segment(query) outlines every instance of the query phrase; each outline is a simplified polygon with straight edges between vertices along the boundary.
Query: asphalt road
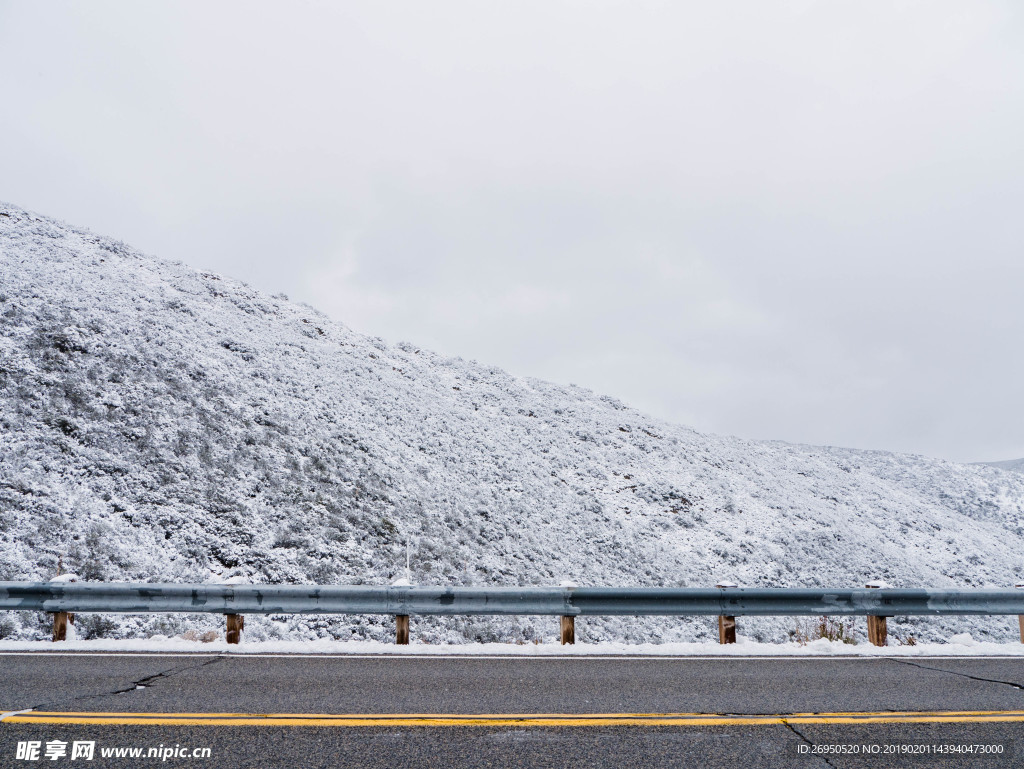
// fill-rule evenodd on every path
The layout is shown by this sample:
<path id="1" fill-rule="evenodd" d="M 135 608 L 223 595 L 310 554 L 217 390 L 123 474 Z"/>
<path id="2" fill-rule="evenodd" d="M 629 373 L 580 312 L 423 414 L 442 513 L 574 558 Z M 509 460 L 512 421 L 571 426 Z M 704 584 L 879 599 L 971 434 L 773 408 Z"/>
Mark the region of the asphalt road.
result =
<path id="1" fill-rule="evenodd" d="M 331 767 L 751 767 L 1024 767 L 1024 659 L 562 658 L 305 657 L 67 654 L 0 654 L 0 712 L 32 711 L 0 721 L 0 767 L 58 766 Z M 147 749 L 174 750 L 209 749 L 210 757 L 146 758 Z M 93 761 L 70 758 L 74 741 L 95 742 Z M 101 749 L 143 748 L 140 758 L 104 758 Z M 39 742 L 40 760 L 18 759 L 18 745 Z M 57 741 L 66 742 L 69 755 L 47 761 L 44 748 Z M 997 745 L 1001 754 L 965 753 L 961 745 Z M 389 715 L 426 714 L 433 726 L 411 718 L 373 718 Z M 234 725 L 221 714 L 245 714 L 242 725 Z M 327 714 L 322 717 L 295 720 L 295 714 Z M 708 714 L 665 718 L 656 714 Z M 497 718 L 479 725 L 481 713 Z M 876 713 L 849 718 L 841 713 Z"/>

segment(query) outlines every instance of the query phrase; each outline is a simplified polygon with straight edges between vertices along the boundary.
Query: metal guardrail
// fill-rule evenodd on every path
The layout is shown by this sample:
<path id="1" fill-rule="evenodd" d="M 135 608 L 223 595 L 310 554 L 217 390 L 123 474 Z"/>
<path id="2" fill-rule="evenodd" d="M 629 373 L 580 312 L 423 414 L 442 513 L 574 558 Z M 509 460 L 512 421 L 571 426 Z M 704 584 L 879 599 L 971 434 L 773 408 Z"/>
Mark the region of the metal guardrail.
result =
<path id="1" fill-rule="evenodd" d="M 470 615 L 650 616 L 655 615 L 764 616 L 833 615 L 1024 615 L 1024 589 L 937 590 L 933 589 L 857 589 L 721 588 L 495 587 L 240 585 L 143 583 L 29 582 L 0 582 L 0 611 L 30 611 L 80 613 L 137 613 L 300 614 Z"/>

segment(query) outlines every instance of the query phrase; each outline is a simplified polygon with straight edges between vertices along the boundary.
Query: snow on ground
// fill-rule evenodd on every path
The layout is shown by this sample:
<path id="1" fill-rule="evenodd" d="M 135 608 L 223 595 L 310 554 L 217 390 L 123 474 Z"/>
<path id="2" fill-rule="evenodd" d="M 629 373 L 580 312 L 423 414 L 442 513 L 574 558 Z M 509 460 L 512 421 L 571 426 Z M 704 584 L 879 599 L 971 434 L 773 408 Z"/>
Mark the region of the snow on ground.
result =
<path id="1" fill-rule="evenodd" d="M 429 644 L 414 642 L 407 646 L 375 641 L 334 641 L 330 640 L 251 642 L 229 645 L 222 638 L 206 643 L 178 638 L 157 637 L 125 640 L 103 639 L 66 641 L 57 643 L 42 641 L 0 641 L 0 652 L 162 652 L 253 655 L 268 654 L 482 656 L 568 657 L 583 656 L 846 656 L 869 657 L 962 656 L 1024 656 L 1024 646 L 1020 643 L 977 642 L 968 634 L 960 634 L 943 643 L 926 643 L 879 647 L 868 644 L 849 644 L 821 639 L 804 644 L 792 643 L 761 643 L 739 635 L 736 644 L 722 645 L 716 642 L 641 644 L 607 642 L 588 644 L 562 645 L 555 643 L 491 643 Z"/>
<path id="2" fill-rule="evenodd" d="M 44 580 L 71 570 L 83 580 L 311 584 L 386 584 L 405 574 L 406 543 L 411 545 L 411 580 L 419 584 L 711 586 L 724 579 L 746 586 L 856 587 L 879 578 L 896 587 L 1007 587 L 1024 577 L 1024 474 L 915 456 L 744 440 L 706 434 L 661 421 L 585 389 L 517 377 L 490 366 L 358 334 L 305 306 L 259 292 L 228 278 L 144 256 L 122 243 L 0 203 L 0 580 Z M 248 617 L 246 631 L 253 640 L 388 640 L 394 628 L 383 617 Z M 713 624 L 701 618 L 593 618 L 578 633 L 582 642 L 703 642 L 717 637 Z M 536 641 L 548 636 L 551 627 L 535 618 L 452 618 L 418 620 L 415 635 L 434 644 Z M 76 630 L 84 640 L 219 631 L 218 618 L 91 616 L 81 616 Z M 1017 628 L 1003 618 L 891 619 L 893 634 L 934 642 L 964 631 L 986 641 L 1016 640 Z M 44 614 L 0 613 L 0 638 L 30 640 L 50 635 Z M 786 641 L 796 629 L 797 619 L 764 618 L 745 629 L 757 641 Z"/>

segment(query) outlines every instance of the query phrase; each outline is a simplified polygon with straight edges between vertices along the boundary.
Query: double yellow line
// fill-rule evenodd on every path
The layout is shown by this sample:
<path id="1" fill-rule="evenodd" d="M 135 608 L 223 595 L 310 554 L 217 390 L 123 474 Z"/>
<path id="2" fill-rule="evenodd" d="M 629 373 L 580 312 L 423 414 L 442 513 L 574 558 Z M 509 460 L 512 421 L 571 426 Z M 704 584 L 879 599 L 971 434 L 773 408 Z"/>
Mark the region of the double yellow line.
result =
<path id="1" fill-rule="evenodd" d="M 449 727 L 453 726 L 506 727 L 683 726 L 742 726 L 802 724 L 976 723 L 1024 721 L 1024 711 L 904 711 L 769 714 L 759 715 L 680 713 L 517 714 L 290 714 L 61 712 L 31 711 L 5 714 L 0 710 L 0 724 L 143 725 L 170 726 L 288 726 L 313 727 Z"/>

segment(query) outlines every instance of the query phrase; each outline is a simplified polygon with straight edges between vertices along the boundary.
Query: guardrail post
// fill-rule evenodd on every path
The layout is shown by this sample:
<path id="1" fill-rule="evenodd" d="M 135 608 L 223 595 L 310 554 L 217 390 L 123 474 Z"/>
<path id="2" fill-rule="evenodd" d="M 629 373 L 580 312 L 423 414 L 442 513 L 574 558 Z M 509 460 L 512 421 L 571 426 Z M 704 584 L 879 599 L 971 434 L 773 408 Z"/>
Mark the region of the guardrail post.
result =
<path id="1" fill-rule="evenodd" d="M 735 617 L 731 616 L 720 615 L 718 619 L 719 623 L 719 640 L 720 644 L 732 644 L 736 643 L 736 622 Z"/>
<path id="2" fill-rule="evenodd" d="M 731 644 L 736 643 L 736 620 L 734 616 L 723 615 L 719 615 L 718 619 L 719 637 L 720 644 Z M 716 584 L 716 588 L 734 588 L 738 586 L 736 583 L 728 581 L 722 581 Z"/>
<path id="3" fill-rule="evenodd" d="M 72 626 L 72 635 L 75 614 L 67 612 L 53 612 L 53 628 L 52 639 L 54 642 L 67 640 L 68 629 L 69 625 Z M 78 581 L 78 577 L 73 573 L 63 573 L 63 560 L 61 555 L 58 560 L 58 574 L 49 582 L 53 583 L 74 583 Z"/>
<path id="4" fill-rule="evenodd" d="M 226 614 L 226 640 L 228 644 L 238 644 L 241 639 L 242 632 L 244 628 L 244 616 L 237 614 Z"/>
<path id="5" fill-rule="evenodd" d="M 53 634 L 52 639 L 54 642 L 61 641 L 66 641 L 68 626 L 74 624 L 74 614 L 66 612 L 57 612 L 53 614 Z"/>
<path id="6" fill-rule="evenodd" d="M 1024 643 L 1024 615 L 1018 615 L 1018 619 L 1020 634 L 1021 643 Z M 1014 587 L 1019 589 L 1024 587 L 1024 582 L 1016 582 Z"/>
<path id="7" fill-rule="evenodd" d="M 560 641 L 562 645 L 575 645 L 575 617 L 572 615 L 562 615 L 560 618 Z"/>
<path id="8" fill-rule="evenodd" d="M 575 615 L 560 615 L 560 643 L 563 645 L 575 645 Z M 562 580 L 559 585 L 564 591 L 570 591 L 578 586 L 574 581 L 568 580 Z"/>
<path id="9" fill-rule="evenodd" d="M 410 641 L 409 622 L 409 615 L 396 615 L 396 645 L 408 645 Z"/>
<path id="10" fill-rule="evenodd" d="M 867 615 L 868 636 L 869 642 L 878 647 L 884 647 L 887 643 L 887 617 L 876 615 Z M 879 589 L 888 587 L 887 583 L 880 581 L 874 581 L 866 584 L 865 587 L 871 589 Z"/>

